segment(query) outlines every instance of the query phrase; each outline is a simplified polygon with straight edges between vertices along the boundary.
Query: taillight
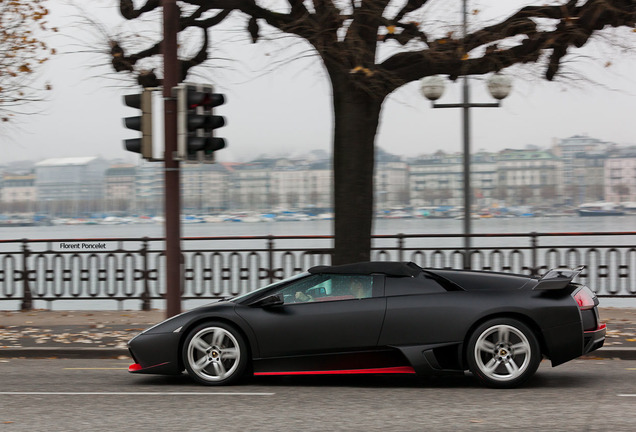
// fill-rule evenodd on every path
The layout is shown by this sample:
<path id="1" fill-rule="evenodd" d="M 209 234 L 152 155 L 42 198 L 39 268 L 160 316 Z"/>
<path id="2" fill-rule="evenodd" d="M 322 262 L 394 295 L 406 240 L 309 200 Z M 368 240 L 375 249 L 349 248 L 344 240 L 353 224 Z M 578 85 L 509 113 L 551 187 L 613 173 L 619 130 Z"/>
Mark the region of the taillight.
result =
<path id="1" fill-rule="evenodd" d="M 578 306 L 581 310 L 585 310 L 592 309 L 595 305 L 595 296 L 593 292 L 587 287 L 583 287 L 577 291 L 573 296 Z"/>

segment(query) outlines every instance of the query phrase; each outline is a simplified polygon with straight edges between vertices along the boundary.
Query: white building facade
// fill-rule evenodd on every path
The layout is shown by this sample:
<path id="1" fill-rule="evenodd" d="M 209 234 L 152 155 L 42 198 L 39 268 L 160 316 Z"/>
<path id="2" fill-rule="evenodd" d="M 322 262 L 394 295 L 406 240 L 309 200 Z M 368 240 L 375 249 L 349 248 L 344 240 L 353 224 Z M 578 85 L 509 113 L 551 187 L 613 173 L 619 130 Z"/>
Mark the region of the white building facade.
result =
<path id="1" fill-rule="evenodd" d="M 2 178 L 0 186 L 0 206 L 3 212 L 12 213 L 31 213 L 36 211 L 37 195 L 37 191 L 35 185 L 35 174 L 31 173 L 19 174 L 5 173 Z"/>
<path id="2" fill-rule="evenodd" d="M 375 164 L 374 185 L 375 208 L 378 210 L 388 210 L 394 208 L 402 207 L 410 202 L 409 183 L 408 179 L 409 173 L 407 163 L 399 160 L 385 161 L 380 160 Z"/>
<path id="3" fill-rule="evenodd" d="M 547 206 L 562 202 L 562 186 L 561 182 L 563 162 L 551 152 L 543 150 L 512 150 L 508 149 L 498 153 L 496 157 L 496 168 L 498 179 L 494 197 L 510 205 L 528 205 Z"/>
<path id="4" fill-rule="evenodd" d="M 228 170 L 224 164 L 181 164 L 181 177 L 182 207 L 185 212 L 202 213 L 210 213 L 224 211 L 229 208 L 229 179 Z"/>
<path id="5" fill-rule="evenodd" d="M 42 210 L 59 214 L 80 214 L 98 211 L 104 196 L 104 178 L 109 162 L 97 157 L 78 157 L 76 158 L 57 158 L 44 160 L 35 164 L 35 186 L 37 190 L 37 198 Z"/>
<path id="6" fill-rule="evenodd" d="M 615 144 L 585 135 L 575 135 L 570 137 L 562 139 L 552 146 L 551 151 L 553 154 L 562 160 L 562 178 L 560 181 L 566 190 L 569 185 L 577 185 L 577 180 L 575 173 L 575 159 L 577 155 L 589 153 L 597 153 L 606 154 L 614 148 Z"/>
<path id="7" fill-rule="evenodd" d="M 433 206 L 463 206 L 463 155 L 458 153 L 451 154 L 439 153 L 418 158 L 409 164 L 409 180 L 410 202 L 412 207 Z M 492 201 L 497 182 L 495 155 L 488 153 L 479 153 L 472 156 L 471 161 L 471 187 L 473 191 L 473 202 L 475 206 L 488 206 Z"/>
<path id="8" fill-rule="evenodd" d="M 609 202 L 619 203 L 628 202 L 636 202 L 636 147 L 631 147 L 613 153 L 606 161 L 605 166 L 605 200 Z"/>

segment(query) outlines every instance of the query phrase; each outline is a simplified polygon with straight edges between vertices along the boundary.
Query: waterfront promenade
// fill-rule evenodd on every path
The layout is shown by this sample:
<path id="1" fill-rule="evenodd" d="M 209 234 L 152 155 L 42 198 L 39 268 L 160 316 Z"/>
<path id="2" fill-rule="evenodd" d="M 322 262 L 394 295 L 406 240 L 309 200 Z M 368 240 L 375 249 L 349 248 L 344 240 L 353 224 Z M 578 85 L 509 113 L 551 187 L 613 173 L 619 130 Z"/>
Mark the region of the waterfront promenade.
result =
<path id="1" fill-rule="evenodd" d="M 126 343 L 129 339 L 142 330 L 165 319 L 165 312 L 161 310 L 141 311 L 60 311 L 36 310 L 25 312 L 0 310 L 0 357 L 61 358 L 128 358 Z M 596 358 L 609 358 L 636 359 L 636 308 L 600 308 L 601 321 L 608 323 L 608 336 L 604 347 L 589 356 Z"/>

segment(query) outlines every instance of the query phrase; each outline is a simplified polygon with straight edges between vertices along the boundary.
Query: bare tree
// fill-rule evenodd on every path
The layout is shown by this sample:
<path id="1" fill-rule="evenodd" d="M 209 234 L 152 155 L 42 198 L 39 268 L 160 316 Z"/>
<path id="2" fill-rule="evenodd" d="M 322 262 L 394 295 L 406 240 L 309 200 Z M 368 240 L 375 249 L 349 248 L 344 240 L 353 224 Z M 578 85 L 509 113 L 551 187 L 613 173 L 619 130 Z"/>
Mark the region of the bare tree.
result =
<path id="1" fill-rule="evenodd" d="M 321 59 L 332 85 L 334 118 L 333 149 L 335 232 L 335 251 L 333 262 L 337 264 L 370 259 L 373 206 L 374 143 L 383 102 L 390 93 L 408 83 L 430 75 L 443 74 L 455 79 L 460 76 L 485 74 L 500 71 L 515 64 L 536 63 L 545 68 L 545 79 L 555 79 L 566 54 L 572 49 L 584 46 L 593 34 L 607 27 L 635 26 L 636 2 L 632 0 L 583 0 L 537 1 L 537 5 L 524 7 L 502 18 L 499 22 L 487 24 L 465 35 L 454 32 L 441 33 L 436 22 L 421 22 L 432 4 L 445 5 L 449 2 L 426 0 L 405 0 L 398 4 L 389 0 L 315 1 L 287 0 L 269 8 L 253 0 L 181 0 L 180 31 L 200 29 L 203 42 L 197 54 L 181 61 L 181 76 L 184 80 L 191 69 L 208 59 L 208 30 L 223 21 L 234 11 L 242 12 L 246 19 L 246 29 L 254 43 L 258 42 L 264 26 L 306 40 Z M 133 52 L 125 52 L 121 41 L 113 40 L 110 45 L 114 70 L 137 73 L 136 62 L 159 54 L 160 42 Z M 120 0 L 120 11 L 124 18 L 133 20 L 160 7 L 161 0 L 147 0 L 136 9 L 132 0 Z M 141 85 L 156 85 L 161 81 L 153 72 L 139 75 Z"/>
<path id="2" fill-rule="evenodd" d="M 25 113 L 22 107 L 43 100 L 43 93 L 51 88 L 50 84 L 45 84 L 41 88 L 34 84 L 37 68 L 48 60 L 50 55 L 55 54 L 55 50 L 48 47 L 44 39 L 47 32 L 58 30 L 47 24 L 46 18 L 49 12 L 45 5 L 43 0 L 14 0 L 10 1 L 0 1 L 0 121 L 7 122 L 20 113 Z"/>

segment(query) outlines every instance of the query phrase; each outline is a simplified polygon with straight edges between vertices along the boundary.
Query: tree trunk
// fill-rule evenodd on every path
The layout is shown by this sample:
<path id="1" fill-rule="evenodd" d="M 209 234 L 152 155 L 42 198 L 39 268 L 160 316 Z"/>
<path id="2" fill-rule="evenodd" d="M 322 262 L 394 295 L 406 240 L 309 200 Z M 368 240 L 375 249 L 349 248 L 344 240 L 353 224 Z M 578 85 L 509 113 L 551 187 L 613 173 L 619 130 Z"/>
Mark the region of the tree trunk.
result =
<path id="1" fill-rule="evenodd" d="M 334 219 L 335 250 L 332 261 L 334 265 L 370 260 L 372 224 L 374 210 L 373 199 L 374 145 L 384 95 L 370 95 L 350 81 L 355 77 L 341 70 L 330 74 L 333 90 L 334 118 L 333 162 L 334 184 Z"/>

